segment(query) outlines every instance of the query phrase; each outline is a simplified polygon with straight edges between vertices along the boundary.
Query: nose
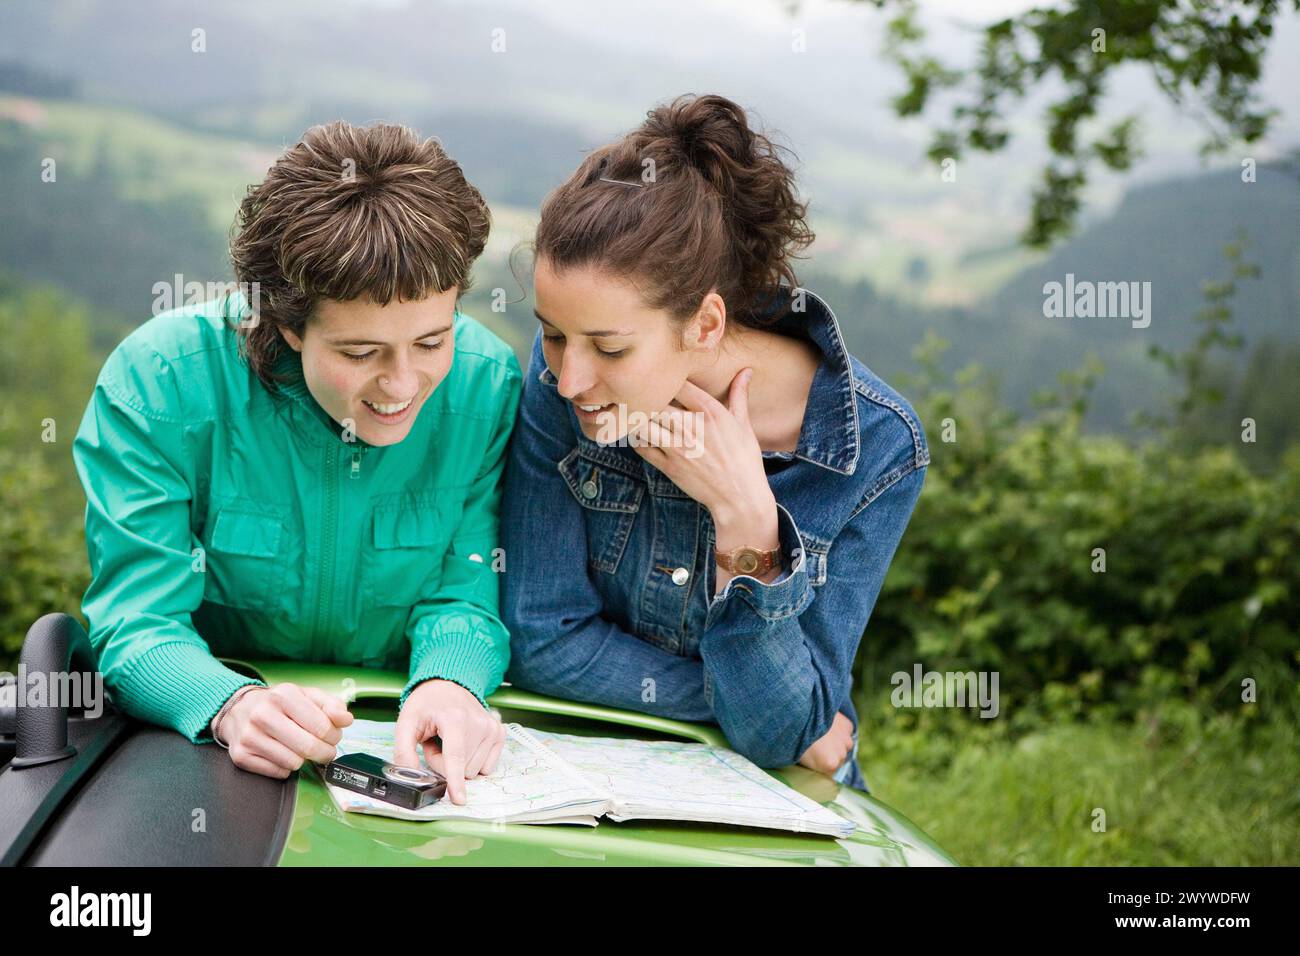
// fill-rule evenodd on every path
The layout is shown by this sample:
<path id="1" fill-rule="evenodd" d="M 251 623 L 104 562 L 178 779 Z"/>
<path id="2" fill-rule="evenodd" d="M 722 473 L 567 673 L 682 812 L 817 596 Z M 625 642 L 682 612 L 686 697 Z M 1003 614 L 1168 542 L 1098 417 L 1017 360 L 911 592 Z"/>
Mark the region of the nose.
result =
<path id="1" fill-rule="evenodd" d="M 560 373 L 557 377 L 557 388 L 561 396 L 568 400 L 572 400 L 589 391 L 595 383 L 595 376 L 591 374 L 591 369 L 577 357 L 572 355 L 566 355 L 561 363 Z"/>
<path id="2" fill-rule="evenodd" d="M 380 373 L 380 380 L 377 387 L 386 397 L 396 401 L 404 401 L 414 396 L 420 387 L 418 372 L 408 357 L 400 355 Z"/>

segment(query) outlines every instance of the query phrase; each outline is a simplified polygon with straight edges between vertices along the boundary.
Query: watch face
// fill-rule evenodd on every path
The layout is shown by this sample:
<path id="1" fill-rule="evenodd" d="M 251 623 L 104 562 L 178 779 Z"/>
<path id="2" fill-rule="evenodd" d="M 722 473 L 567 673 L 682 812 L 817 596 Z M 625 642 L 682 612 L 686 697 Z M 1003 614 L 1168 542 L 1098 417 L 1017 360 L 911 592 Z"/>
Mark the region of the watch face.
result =
<path id="1" fill-rule="evenodd" d="M 756 570 L 759 564 L 758 554 L 753 549 L 743 549 L 737 554 L 733 563 L 738 572 L 746 574 L 751 573 Z"/>

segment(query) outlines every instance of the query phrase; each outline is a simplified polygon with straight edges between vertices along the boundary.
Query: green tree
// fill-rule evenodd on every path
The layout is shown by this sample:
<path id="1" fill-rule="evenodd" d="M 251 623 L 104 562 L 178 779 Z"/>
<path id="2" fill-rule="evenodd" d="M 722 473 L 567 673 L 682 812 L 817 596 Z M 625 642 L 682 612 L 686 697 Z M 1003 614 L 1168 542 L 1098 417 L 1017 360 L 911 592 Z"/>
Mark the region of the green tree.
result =
<path id="1" fill-rule="evenodd" d="M 933 161 L 959 157 L 967 149 L 996 153 L 1010 141 L 1006 118 L 1014 104 L 1045 88 L 1061 88 L 1048 108 L 1044 137 L 1051 156 L 1033 193 L 1032 214 L 1021 238 L 1028 245 L 1042 247 L 1072 231 L 1090 171 L 1100 165 L 1113 170 L 1127 170 L 1137 154 L 1137 114 L 1127 115 L 1110 124 L 1103 134 L 1086 139 L 1081 128 L 1098 115 L 1114 70 L 1124 64 L 1145 64 L 1161 93 L 1177 107 L 1194 113 L 1207 129 L 1202 152 L 1221 152 L 1236 142 L 1253 143 L 1264 134 L 1275 111 L 1262 108 L 1256 95 L 1261 66 L 1279 12 L 1288 6 L 1300 11 L 1300 0 L 1236 0 L 1072 0 L 1050 7 L 1038 7 L 984 26 L 975 66 L 967 70 L 952 67 L 924 50 L 925 32 L 918 20 L 918 0 L 855 0 L 891 10 L 885 52 L 902 70 L 908 86 L 892 103 L 901 117 L 921 115 L 938 92 L 951 92 L 955 98 L 948 124 L 934 133 L 928 152 Z"/>

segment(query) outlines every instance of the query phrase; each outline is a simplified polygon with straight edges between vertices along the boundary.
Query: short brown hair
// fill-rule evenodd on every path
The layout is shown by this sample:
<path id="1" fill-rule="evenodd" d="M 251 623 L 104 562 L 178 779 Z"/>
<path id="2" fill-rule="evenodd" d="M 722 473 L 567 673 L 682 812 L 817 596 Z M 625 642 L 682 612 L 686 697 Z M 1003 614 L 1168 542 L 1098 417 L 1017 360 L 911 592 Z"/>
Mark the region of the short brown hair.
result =
<path id="1" fill-rule="evenodd" d="M 241 203 L 230 251 L 237 282 L 258 284 L 259 321 L 240 328 L 241 346 L 252 369 L 268 387 L 276 380 L 271 370 L 286 345 L 278 329 L 283 326 L 300 336 L 320 299 L 351 300 L 364 297 L 383 306 L 394 299 L 417 300 L 456 287 L 462 292 L 470 287 L 470 268 L 485 247 L 491 216 L 483 198 L 436 139 L 422 139 L 410 128 L 386 123 L 360 127 L 341 121 L 312 127 L 274 163 L 263 182 L 250 187 Z"/>
<path id="2" fill-rule="evenodd" d="M 734 319 L 746 325 L 761 325 L 756 304 L 777 293 L 785 282 L 792 290 L 797 284 L 791 260 L 815 238 L 805 219 L 807 205 L 796 198 L 793 173 L 770 138 L 751 128 L 743 108 L 721 95 L 685 95 L 650 111 L 642 125 L 615 142 L 595 150 L 544 202 L 533 247 L 557 271 L 576 266 L 592 266 L 636 280 L 650 306 L 667 310 L 677 320 L 696 313 L 705 295 L 716 288 Z"/>

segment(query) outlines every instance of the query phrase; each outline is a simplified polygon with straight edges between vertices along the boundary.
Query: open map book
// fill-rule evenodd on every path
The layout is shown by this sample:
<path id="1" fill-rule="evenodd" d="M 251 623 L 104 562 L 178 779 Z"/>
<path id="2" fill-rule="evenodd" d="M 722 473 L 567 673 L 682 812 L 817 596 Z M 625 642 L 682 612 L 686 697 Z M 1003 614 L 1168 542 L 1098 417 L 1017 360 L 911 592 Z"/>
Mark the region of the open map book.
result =
<path id="1" fill-rule="evenodd" d="M 637 818 L 722 823 L 844 837 L 856 829 L 854 824 L 791 789 L 729 749 L 696 743 L 600 738 L 548 733 L 507 723 L 507 740 L 494 774 L 467 782 L 467 805 L 455 806 L 448 797 L 414 812 L 334 786 L 326 786 L 339 809 L 413 820 L 470 819 L 514 823 L 566 823 L 595 825 L 601 815 L 618 822 Z M 345 729 L 337 750 L 340 755 L 361 751 L 390 759 L 394 748 L 394 723 L 359 719 Z"/>

